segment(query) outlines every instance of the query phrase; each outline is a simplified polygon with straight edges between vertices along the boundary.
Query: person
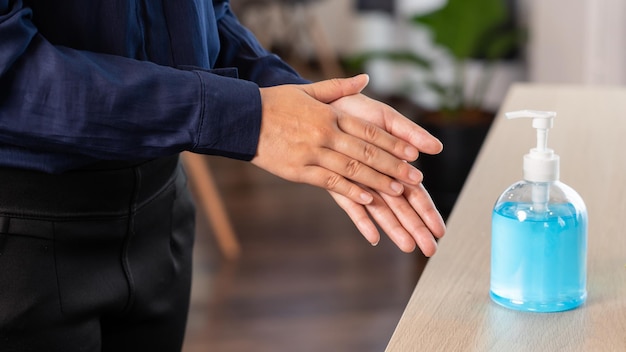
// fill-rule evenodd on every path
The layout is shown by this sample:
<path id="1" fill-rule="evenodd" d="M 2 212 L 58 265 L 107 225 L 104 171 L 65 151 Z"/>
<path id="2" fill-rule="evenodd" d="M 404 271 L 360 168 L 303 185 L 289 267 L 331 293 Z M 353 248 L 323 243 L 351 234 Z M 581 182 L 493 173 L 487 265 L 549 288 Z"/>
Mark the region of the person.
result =
<path id="1" fill-rule="evenodd" d="M 0 0 L 0 247 L 0 351 L 178 351 L 182 345 L 189 302 L 194 211 L 178 155 L 183 151 L 242 159 L 290 181 L 306 183 L 326 189 L 367 240 L 375 245 L 380 240 L 377 224 L 403 251 L 410 252 L 418 246 L 427 256 L 435 253 L 436 239 L 444 234 L 445 226 L 421 182 L 423 174 L 409 163 L 421 153 L 439 153 L 442 143 L 389 106 L 362 95 L 367 75 L 309 83 L 278 57 L 266 51 L 238 21 L 226 0 L 174 0 L 152 1 L 126 0 Z"/>

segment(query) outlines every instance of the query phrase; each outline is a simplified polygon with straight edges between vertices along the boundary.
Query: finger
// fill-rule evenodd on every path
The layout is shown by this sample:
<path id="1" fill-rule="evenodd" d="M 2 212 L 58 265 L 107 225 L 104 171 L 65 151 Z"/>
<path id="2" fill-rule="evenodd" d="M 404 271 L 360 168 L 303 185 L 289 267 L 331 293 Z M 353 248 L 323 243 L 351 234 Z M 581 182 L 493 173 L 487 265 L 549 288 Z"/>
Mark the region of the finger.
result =
<path id="1" fill-rule="evenodd" d="M 372 202 L 364 207 L 375 221 L 400 250 L 407 253 L 413 252 L 416 247 L 416 243 L 414 239 L 403 226 L 389 206 L 378 193 L 373 193 L 374 198 Z"/>
<path id="2" fill-rule="evenodd" d="M 348 198 L 335 192 L 329 191 L 330 194 L 338 205 L 344 210 L 360 232 L 369 243 L 376 247 L 380 240 L 380 233 L 362 205 L 354 202 Z"/>
<path id="3" fill-rule="evenodd" d="M 418 156 L 418 149 L 407 142 L 392 135 L 374 124 L 347 114 L 342 113 L 338 113 L 338 124 L 341 130 L 363 140 L 379 147 L 397 157 L 404 160 L 414 161 Z"/>
<path id="4" fill-rule="evenodd" d="M 431 197 L 423 185 L 423 184 L 416 185 L 418 186 L 405 185 L 405 190 L 404 195 L 411 205 L 417 212 L 420 216 L 422 220 L 429 230 L 436 238 L 440 238 L 444 236 L 446 229 L 445 224 Z"/>
<path id="5" fill-rule="evenodd" d="M 398 158 L 375 145 L 348 134 L 343 134 L 327 140 L 330 149 L 344 155 L 344 158 L 337 157 L 333 158 L 322 159 L 317 162 L 321 163 L 329 163 L 328 167 L 350 179 L 357 180 L 367 186 L 392 195 L 398 195 L 402 193 L 402 188 L 395 180 L 402 181 L 409 184 L 417 184 L 421 182 L 423 178 L 422 173 L 412 165 Z M 337 165 L 336 163 L 339 158 L 343 164 Z M 369 172 L 370 169 L 378 171 L 374 173 Z"/>
<path id="6" fill-rule="evenodd" d="M 425 256 L 429 257 L 435 254 L 437 248 L 437 244 L 430 230 L 426 225 L 416 210 L 404 196 L 400 197 L 391 197 L 385 194 L 380 194 L 383 199 L 388 205 L 393 212 L 400 223 L 413 238 L 417 245 L 424 254 Z"/>
<path id="7" fill-rule="evenodd" d="M 334 107 L 351 115 L 359 117 L 374 123 L 391 134 L 409 143 L 422 152 L 429 154 L 436 154 L 442 151 L 443 147 L 442 143 L 436 138 L 423 128 L 391 107 L 383 103 L 370 98 L 362 94 L 357 94 L 340 99 L 332 103 Z"/>
<path id="8" fill-rule="evenodd" d="M 384 118 L 386 130 L 393 135 L 408 142 L 417 148 L 422 152 L 428 154 L 439 154 L 443 149 L 443 145 L 440 140 L 435 137 L 425 129 L 417 124 L 413 121 L 405 117 L 396 110 L 388 107 L 385 111 Z"/>
<path id="9" fill-rule="evenodd" d="M 393 195 L 401 195 L 404 190 L 404 185 L 396 180 L 378 171 L 359 161 L 336 151 L 329 149 L 324 149 L 318 153 L 318 158 L 314 161 L 320 166 L 342 176 L 347 179 L 366 186 L 375 190 Z"/>
<path id="10" fill-rule="evenodd" d="M 313 185 L 339 194 L 359 204 L 365 205 L 370 203 L 373 199 L 372 194 L 356 184 L 346 179 L 342 176 L 325 168 L 317 166 L 307 166 L 300 177 L 299 181 Z"/>
<path id="11" fill-rule="evenodd" d="M 369 81 L 369 76 L 365 74 L 361 74 L 356 76 L 348 78 L 338 78 L 326 80 L 311 84 L 301 86 L 302 89 L 312 97 L 324 103 L 330 103 L 340 98 L 360 93 L 367 85 Z"/>

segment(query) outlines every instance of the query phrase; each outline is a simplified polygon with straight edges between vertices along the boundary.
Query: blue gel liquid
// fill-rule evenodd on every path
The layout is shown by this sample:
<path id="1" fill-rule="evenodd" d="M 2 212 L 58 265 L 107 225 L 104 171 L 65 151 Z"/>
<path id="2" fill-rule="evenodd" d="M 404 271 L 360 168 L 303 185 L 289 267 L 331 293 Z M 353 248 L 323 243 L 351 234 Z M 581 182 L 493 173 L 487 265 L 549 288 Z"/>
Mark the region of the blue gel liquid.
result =
<path id="1" fill-rule="evenodd" d="M 587 250 L 586 227 L 586 217 L 576 211 L 572 204 L 551 204 L 547 210 L 537 212 L 532 209 L 532 204 L 504 203 L 494 209 L 492 220 L 491 288 L 489 293 L 493 301 L 508 308 L 525 311 L 550 312 L 569 310 L 581 305 L 586 300 L 586 254 Z"/>

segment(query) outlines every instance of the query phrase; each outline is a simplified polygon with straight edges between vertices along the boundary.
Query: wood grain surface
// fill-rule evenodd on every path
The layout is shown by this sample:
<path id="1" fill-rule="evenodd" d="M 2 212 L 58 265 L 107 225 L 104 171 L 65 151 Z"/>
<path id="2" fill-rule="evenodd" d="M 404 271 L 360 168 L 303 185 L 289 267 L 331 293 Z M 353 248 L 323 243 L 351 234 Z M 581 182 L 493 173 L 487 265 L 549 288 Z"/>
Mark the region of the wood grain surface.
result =
<path id="1" fill-rule="evenodd" d="M 385 351 L 626 351 L 626 89 L 621 87 L 585 87 L 581 86 L 517 84 L 510 89 L 448 222 L 448 232 L 441 241 L 438 253 L 429 261 Z M 496 199 L 508 186 L 522 178 L 522 157 L 535 143 L 535 132 L 529 119 L 505 120 L 503 113 L 522 109 L 547 110 L 558 112 L 549 136 L 549 145 L 561 158 L 561 181 L 577 190 L 587 205 L 589 216 L 587 302 L 577 309 L 559 313 L 528 313 L 509 310 L 493 303 L 489 297 L 491 214 Z"/>

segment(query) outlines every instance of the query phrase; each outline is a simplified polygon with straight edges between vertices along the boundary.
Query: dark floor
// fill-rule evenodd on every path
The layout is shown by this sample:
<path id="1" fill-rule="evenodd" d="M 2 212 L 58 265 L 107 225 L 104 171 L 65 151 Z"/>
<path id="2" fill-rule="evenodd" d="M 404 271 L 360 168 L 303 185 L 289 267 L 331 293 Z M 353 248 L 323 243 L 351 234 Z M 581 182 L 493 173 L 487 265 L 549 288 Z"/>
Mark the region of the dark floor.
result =
<path id="1" fill-rule="evenodd" d="M 383 351 L 408 300 L 425 261 L 420 255 L 402 253 L 385 237 L 377 247 L 372 247 L 356 230 L 348 218 L 325 191 L 309 186 L 289 183 L 258 169 L 251 164 L 221 158 L 207 157 L 242 245 L 242 258 L 234 262 L 226 262 L 217 251 L 212 232 L 205 219 L 199 218 L 195 255 L 195 270 L 190 317 L 184 352 L 211 351 L 349 351 Z"/>

